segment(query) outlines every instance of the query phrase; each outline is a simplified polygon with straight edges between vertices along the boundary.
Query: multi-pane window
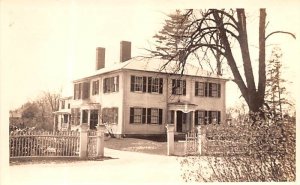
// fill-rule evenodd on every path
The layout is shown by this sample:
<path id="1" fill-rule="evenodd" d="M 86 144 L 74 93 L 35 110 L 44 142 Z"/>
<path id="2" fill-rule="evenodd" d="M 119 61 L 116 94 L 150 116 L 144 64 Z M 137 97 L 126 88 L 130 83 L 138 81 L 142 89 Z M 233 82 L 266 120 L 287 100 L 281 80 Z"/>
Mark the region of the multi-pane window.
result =
<path id="1" fill-rule="evenodd" d="M 195 125 L 201 125 L 205 124 L 205 112 L 207 111 L 202 110 L 199 110 L 195 111 Z"/>
<path id="2" fill-rule="evenodd" d="M 102 122 L 105 123 L 110 123 L 117 124 L 118 122 L 118 108 L 116 107 L 112 107 L 114 108 L 103 108 L 102 111 Z"/>
<path id="3" fill-rule="evenodd" d="M 154 108 L 147 108 L 147 123 L 152 124 L 162 124 L 162 109 Z"/>
<path id="4" fill-rule="evenodd" d="M 146 108 L 130 108 L 130 123 L 146 123 Z"/>
<path id="5" fill-rule="evenodd" d="M 163 79 L 161 78 L 148 77 L 148 92 L 151 93 L 158 93 L 162 94 L 163 88 Z"/>
<path id="6" fill-rule="evenodd" d="M 199 96 L 212 97 L 221 97 L 221 84 L 216 83 L 202 82 L 195 82 L 195 96 Z"/>
<path id="7" fill-rule="evenodd" d="M 92 95 L 96 95 L 99 94 L 99 80 L 95 80 L 97 81 L 93 81 L 92 86 Z"/>
<path id="8" fill-rule="evenodd" d="M 186 82 L 185 80 L 173 79 L 172 82 L 172 94 L 175 95 L 186 95 Z"/>
<path id="9" fill-rule="evenodd" d="M 148 77 L 138 76 L 131 76 L 131 91 L 134 92 L 146 92 L 147 78 Z"/>
<path id="10" fill-rule="evenodd" d="M 74 97 L 75 101 L 77 99 L 85 99 L 89 98 L 89 94 L 90 90 L 89 91 L 90 85 L 90 83 L 88 82 L 84 82 L 80 83 L 74 84 Z"/>
<path id="11" fill-rule="evenodd" d="M 196 82 L 195 85 L 195 95 L 198 96 L 205 96 L 205 83 L 203 82 Z"/>
<path id="12" fill-rule="evenodd" d="M 78 84 L 74 84 L 74 99 L 76 100 L 77 99 L 81 99 L 82 85 L 82 83 L 76 83 Z"/>
<path id="13" fill-rule="evenodd" d="M 156 124 L 162 124 L 162 109 L 154 108 L 147 108 L 133 107 L 131 108 L 130 109 L 130 123 L 139 123 Z M 146 119 L 147 117 L 147 121 Z"/>
<path id="14" fill-rule="evenodd" d="M 140 92 L 157 93 L 162 94 L 163 92 L 163 79 L 161 78 L 150 77 L 140 76 L 136 76 L 132 75 L 131 78 L 131 92 Z"/>
<path id="15" fill-rule="evenodd" d="M 119 91 L 119 76 L 117 76 L 113 77 L 105 78 L 103 82 L 103 91 L 104 93 L 117 92 Z"/>
<path id="16" fill-rule="evenodd" d="M 134 90 L 137 91 L 142 91 L 143 89 L 143 77 L 140 77 L 136 76 L 135 79 L 134 86 Z"/>
<path id="17" fill-rule="evenodd" d="M 218 90 L 219 92 L 218 88 L 218 84 L 214 83 L 210 83 L 210 92 L 211 90 L 210 95 L 212 97 L 218 97 Z"/>
<path id="18" fill-rule="evenodd" d="M 219 111 L 208 111 L 202 110 L 199 110 L 195 111 L 195 125 L 210 124 L 220 124 L 221 120 L 221 112 Z"/>
<path id="19" fill-rule="evenodd" d="M 151 119 L 150 117 L 150 123 L 152 123 L 157 124 L 159 120 L 158 121 L 159 115 L 158 109 L 149 109 L 151 110 L 150 113 L 151 117 L 150 115 Z"/>

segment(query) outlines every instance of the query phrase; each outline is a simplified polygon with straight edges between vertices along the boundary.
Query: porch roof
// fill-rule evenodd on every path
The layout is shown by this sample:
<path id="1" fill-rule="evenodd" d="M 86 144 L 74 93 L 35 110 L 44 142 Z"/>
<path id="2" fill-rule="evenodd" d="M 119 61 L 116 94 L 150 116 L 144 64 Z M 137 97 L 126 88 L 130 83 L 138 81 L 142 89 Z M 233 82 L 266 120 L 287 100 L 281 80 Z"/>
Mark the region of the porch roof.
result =
<path id="1" fill-rule="evenodd" d="M 168 103 L 168 106 L 169 110 L 174 110 L 181 111 L 185 113 L 192 112 L 190 111 L 195 111 L 197 106 L 198 106 L 198 105 L 187 102 L 171 102 L 173 103 Z"/>
<path id="2" fill-rule="evenodd" d="M 55 114 L 71 114 L 71 110 L 69 109 L 64 109 L 62 110 L 61 110 L 53 112 Z"/>

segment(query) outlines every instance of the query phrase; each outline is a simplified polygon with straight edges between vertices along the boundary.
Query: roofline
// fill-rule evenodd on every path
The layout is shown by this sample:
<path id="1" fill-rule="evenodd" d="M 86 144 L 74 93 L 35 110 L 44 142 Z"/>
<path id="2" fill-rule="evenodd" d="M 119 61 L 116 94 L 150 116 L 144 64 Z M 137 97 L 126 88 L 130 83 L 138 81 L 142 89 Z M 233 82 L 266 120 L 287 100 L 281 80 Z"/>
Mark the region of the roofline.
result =
<path id="1" fill-rule="evenodd" d="M 176 76 L 181 75 L 179 74 L 170 73 L 164 72 L 152 71 L 142 70 L 132 69 L 128 69 L 120 68 L 122 69 L 117 69 L 109 71 L 103 73 L 97 74 L 90 76 L 82 78 L 75 80 L 71 81 L 74 83 L 82 81 L 88 80 L 94 77 L 99 76 L 105 75 L 105 74 L 125 71 L 140 71 L 152 73 L 163 74 L 171 75 Z M 220 79 L 218 80 L 230 81 L 230 79 L 220 77 L 218 78 L 219 77 L 204 76 L 192 75 L 184 74 L 183 76 L 200 77 L 205 78 Z"/>

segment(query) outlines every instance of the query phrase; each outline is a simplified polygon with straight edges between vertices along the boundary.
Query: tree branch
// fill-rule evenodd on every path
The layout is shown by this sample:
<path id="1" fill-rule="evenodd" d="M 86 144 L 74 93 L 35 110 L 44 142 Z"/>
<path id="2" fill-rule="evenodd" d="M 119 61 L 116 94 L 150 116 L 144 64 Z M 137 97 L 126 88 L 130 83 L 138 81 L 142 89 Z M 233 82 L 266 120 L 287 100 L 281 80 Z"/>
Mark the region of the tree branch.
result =
<path id="1" fill-rule="evenodd" d="M 296 39 L 296 35 L 290 32 L 282 31 L 276 31 L 272 32 L 265 37 L 265 39 L 266 41 L 268 37 L 269 38 L 271 35 L 275 34 L 280 33 L 291 35 L 294 39 Z"/>

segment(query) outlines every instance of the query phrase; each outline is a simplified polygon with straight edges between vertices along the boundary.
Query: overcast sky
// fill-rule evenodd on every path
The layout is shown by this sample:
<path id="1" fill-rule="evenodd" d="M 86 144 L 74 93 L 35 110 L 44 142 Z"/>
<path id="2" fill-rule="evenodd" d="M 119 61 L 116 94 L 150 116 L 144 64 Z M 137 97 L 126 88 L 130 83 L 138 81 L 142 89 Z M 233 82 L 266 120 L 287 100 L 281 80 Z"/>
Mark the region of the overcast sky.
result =
<path id="1" fill-rule="evenodd" d="M 143 3 L 136 1 L 69 1 L 65 0 L 23 1 L 10 0 L 2 2 L 1 13 L 1 95 L 5 90 L 5 97 L 9 109 L 16 108 L 29 100 L 33 100 L 43 91 L 58 91 L 59 88 L 64 87 L 64 93 L 69 92 L 66 88 L 71 82 L 77 78 L 94 71 L 96 56 L 96 47 L 106 47 L 106 66 L 119 62 L 119 46 L 121 40 L 132 41 L 132 57 L 141 54 L 140 48 L 149 47 L 148 42 L 161 27 L 165 17 L 164 13 L 168 13 L 175 8 L 188 7 L 187 4 L 179 7 L 180 3 L 171 4 L 168 0 L 157 4 L 153 2 Z M 266 5 L 270 30 L 287 30 L 294 33 L 299 37 L 299 28 L 300 22 L 299 3 L 273 4 Z M 290 81 L 295 81 L 298 68 L 297 63 L 299 59 L 299 42 L 286 36 L 276 36 L 270 40 L 270 44 L 280 44 L 283 50 L 286 74 Z M 231 85 L 227 89 L 228 98 L 227 105 L 232 105 L 237 101 L 237 97 L 241 93 Z M 248 21 L 255 23 L 258 18 L 256 11 L 251 10 L 248 15 L 252 18 Z M 255 52 L 255 44 L 258 40 L 258 32 L 250 32 L 253 45 Z M 192 8 L 201 8 L 205 6 L 194 4 Z"/>

